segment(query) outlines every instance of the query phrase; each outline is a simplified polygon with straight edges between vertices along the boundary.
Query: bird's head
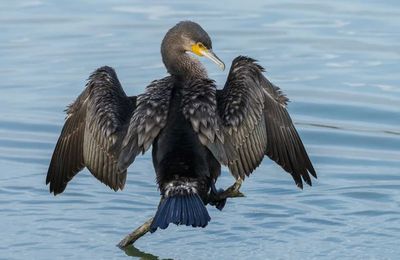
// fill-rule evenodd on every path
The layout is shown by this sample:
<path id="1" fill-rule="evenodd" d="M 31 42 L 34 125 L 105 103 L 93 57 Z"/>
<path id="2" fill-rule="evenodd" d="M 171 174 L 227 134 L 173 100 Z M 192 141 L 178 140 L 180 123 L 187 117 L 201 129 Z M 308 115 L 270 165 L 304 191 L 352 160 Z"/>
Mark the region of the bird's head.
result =
<path id="1" fill-rule="evenodd" d="M 162 43 L 161 50 L 164 62 L 168 69 L 168 62 L 174 61 L 172 62 L 185 62 L 179 59 L 184 54 L 191 53 L 200 57 L 205 57 L 209 59 L 216 64 L 223 70 L 225 69 L 225 65 L 216 55 L 212 50 L 212 43 L 211 39 L 205 30 L 198 24 L 194 22 L 188 21 L 184 21 L 179 23 L 170 29 L 165 36 Z"/>

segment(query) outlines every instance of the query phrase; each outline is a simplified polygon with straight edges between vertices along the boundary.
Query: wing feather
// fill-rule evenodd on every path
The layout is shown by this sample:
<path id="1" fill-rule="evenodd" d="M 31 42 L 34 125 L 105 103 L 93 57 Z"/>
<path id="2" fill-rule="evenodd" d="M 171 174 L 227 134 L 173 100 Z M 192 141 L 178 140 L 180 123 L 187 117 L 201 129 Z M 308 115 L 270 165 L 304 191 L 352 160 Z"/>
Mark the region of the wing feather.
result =
<path id="1" fill-rule="evenodd" d="M 117 157 L 122 140 L 126 133 L 126 125 L 135 107 L 135 97 L 128 98 L 122 88 L 115 72 L 111 67 L 101 67 L 90 76 L 85 89 L 75 102 L 68 107 L 66 121 L 62 130 L 54 151 L 52 157 L 46 179 L 46 184 L 50 184 L 50 191 L 56 195 L 64 191 L 69 181 L 80 171 L 86 166 L 95 177 L 110 187 L 115 190 L 122 189 L 124 185 L 126 177 L 126 171 L 120 171 L 117 166 Z"/>
<path id="2" fill-rule="evenodd" d="M 285 170 L 290 173 L 298 186 L 303 187 L 302 180 L 311 185 L 310 174 L 316 178 L 316 173 L 300 138 L 286 109 L 288 100 L 281 90 L 266 79 L 263 74 L 264 69 L 251 58 L 240 56 L 233 61 L 227 81 L 223 90 L 217 92 L 217 102 L 220 118 L 219 129 L 222 133 L 224 142 L 218 141 L 207 145 L 216 158 L 223 164 L 227 165 L 234 177 L 243 179 L 257 168 L 266 154 Z"/>
<path id="3" fill-rule="evenodd" d="M 68 108 L 66 121 L 56 145 L 50 164 L 46 180 L 46 184 L 50 184 L 50 192 L 54 192 L 56 194 L 63 192 L 67 184 L 84 166 L 84 162 L 82 154 L 83 152 L 83 142 L 73 142 L 77 140 L 81 141 L 85 126 L 84 122 L 86 114 L 85 110 L 81 108 L 85 98 L 87 97 L 87 93 L 85 90 L 78 98 L 75 103 Z"/>
<path id="4" fill-rule="evenodd" d="M 137 97 L 137 107 L 130 120 L 127 133 L 123 141 L 121 151 L 118 160 L 118 165 L 119 169 L 126 170 L 128 166 L 132 163 L 137 155 L 142 152 L 143 153 L 149 148 L 166 124 L 168 115 L 169 104 L 172 90 L 174 86 L 174 82 L 172 77 L 166 77 L 162 79 L 154 81 L 148 86 L 145 93 Z"/>

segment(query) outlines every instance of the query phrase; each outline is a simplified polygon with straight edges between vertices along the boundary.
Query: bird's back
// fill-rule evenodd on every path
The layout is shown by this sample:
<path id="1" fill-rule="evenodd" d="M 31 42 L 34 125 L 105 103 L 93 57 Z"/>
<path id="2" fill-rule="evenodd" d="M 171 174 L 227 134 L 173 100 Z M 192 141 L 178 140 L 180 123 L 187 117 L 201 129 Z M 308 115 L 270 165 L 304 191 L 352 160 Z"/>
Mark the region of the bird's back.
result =
<path id="1" fill-rule="evenodd" d="M 165 187 L 172 181 L 180 180 L 185 181 L 191 181 L 196 182 L 201 193 L 208 193 L 210 177 L 209 166 L 209 157 L 211 154 L 205 146 L 201 144 L 197 135 L 193 129 L 190 123 L 184 116 L 182 112 L 182 90 L 179 84 L 176 84 L 171 94 L 171 97 L 167 123 L 163 130 L 153 144 L 153 161 L 157 176 L 158 183 L 159 183 L 161 192 L 165 192 Z"/>

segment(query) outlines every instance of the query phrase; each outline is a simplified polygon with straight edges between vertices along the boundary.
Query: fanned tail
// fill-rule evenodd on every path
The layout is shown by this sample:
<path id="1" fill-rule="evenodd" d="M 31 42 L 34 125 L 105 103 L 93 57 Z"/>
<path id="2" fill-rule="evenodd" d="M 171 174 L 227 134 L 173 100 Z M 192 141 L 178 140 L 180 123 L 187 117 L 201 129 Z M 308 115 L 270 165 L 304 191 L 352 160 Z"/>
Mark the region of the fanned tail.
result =
<path id="1" fill-rule="evenodd" d="M 205 206 L 200 196 L 196 193 L 190 193 L 188 194 L 176 194 L 172 196 L 168 196 L 162 200 L 159 206 L 156 214 L 150 227 L 150 232 L 156 232 L 157 228 L 166 229 L 171 222 L 177 225 L 183 225 L 195 227 L 205 227 L 211 219 Z"/>

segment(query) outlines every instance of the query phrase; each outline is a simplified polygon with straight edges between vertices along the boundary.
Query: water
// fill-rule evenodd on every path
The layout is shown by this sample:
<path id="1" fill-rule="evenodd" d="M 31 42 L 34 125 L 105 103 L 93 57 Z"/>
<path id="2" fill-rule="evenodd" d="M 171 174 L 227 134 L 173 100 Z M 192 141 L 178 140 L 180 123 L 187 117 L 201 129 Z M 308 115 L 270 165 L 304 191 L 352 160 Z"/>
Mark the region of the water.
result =
<path id="1" fill-rule="evenodd" d="M 31 1 L 1 1 L 0 6 L 0 166 L 0 258 L 11 259 L 96 258 L 100 259 L 121 258 L 127 254 L 146 259 L 163 258 L 186 259 L 302 259 L 396 259 L 400 252 L 400 95 L 399 74 L 400 42 L 400 6 L 398 1 L 306 1 L 298 2 L 282 1 L 228 2 L 197 2 L 175 1 L 167 5 L 163 0 L 148 6 L 145 1 Z M 237 55 L 244 54 L 257 58 L 268 71 L 267 76 L 284 90 L 292 101 L 289 109 L 319 176 L 313 187 L 299 191 L 289 176 L 267 158 L 242 188 L 247 198 L 229 200 L 223 212 L 209 208 L 212 221 L 205 230 L 174 226 L 144 237 L 125 253 L 114 246 L 122 237 L 154 214 L 158 199 L 150 155 L 139 157 L 129 171 L 126 189 L 116 194 L 84 171 L 71 181 L 65 193 L 56 197 L 49 194 L 44 182 L 49 160 L 63 123 L 64 109 L 82 90 L 89 73 L 99 66 L 107 64 L 115 68 L 126 91 L 131 95 L 139 94 L 150 81 L 166 74 L 160 59 L 159 44 L 166 30 L 177 22 L 186 19 L 198 20 L 211 36 L 215 52 L 228 64 Z M 228 73 L 219 71 L 214 64 L 205 61 L 211 76 L 222 86 Z M 218 186 L 225 187 L 233 183 L 233 179 L 225 170 Z"/>

